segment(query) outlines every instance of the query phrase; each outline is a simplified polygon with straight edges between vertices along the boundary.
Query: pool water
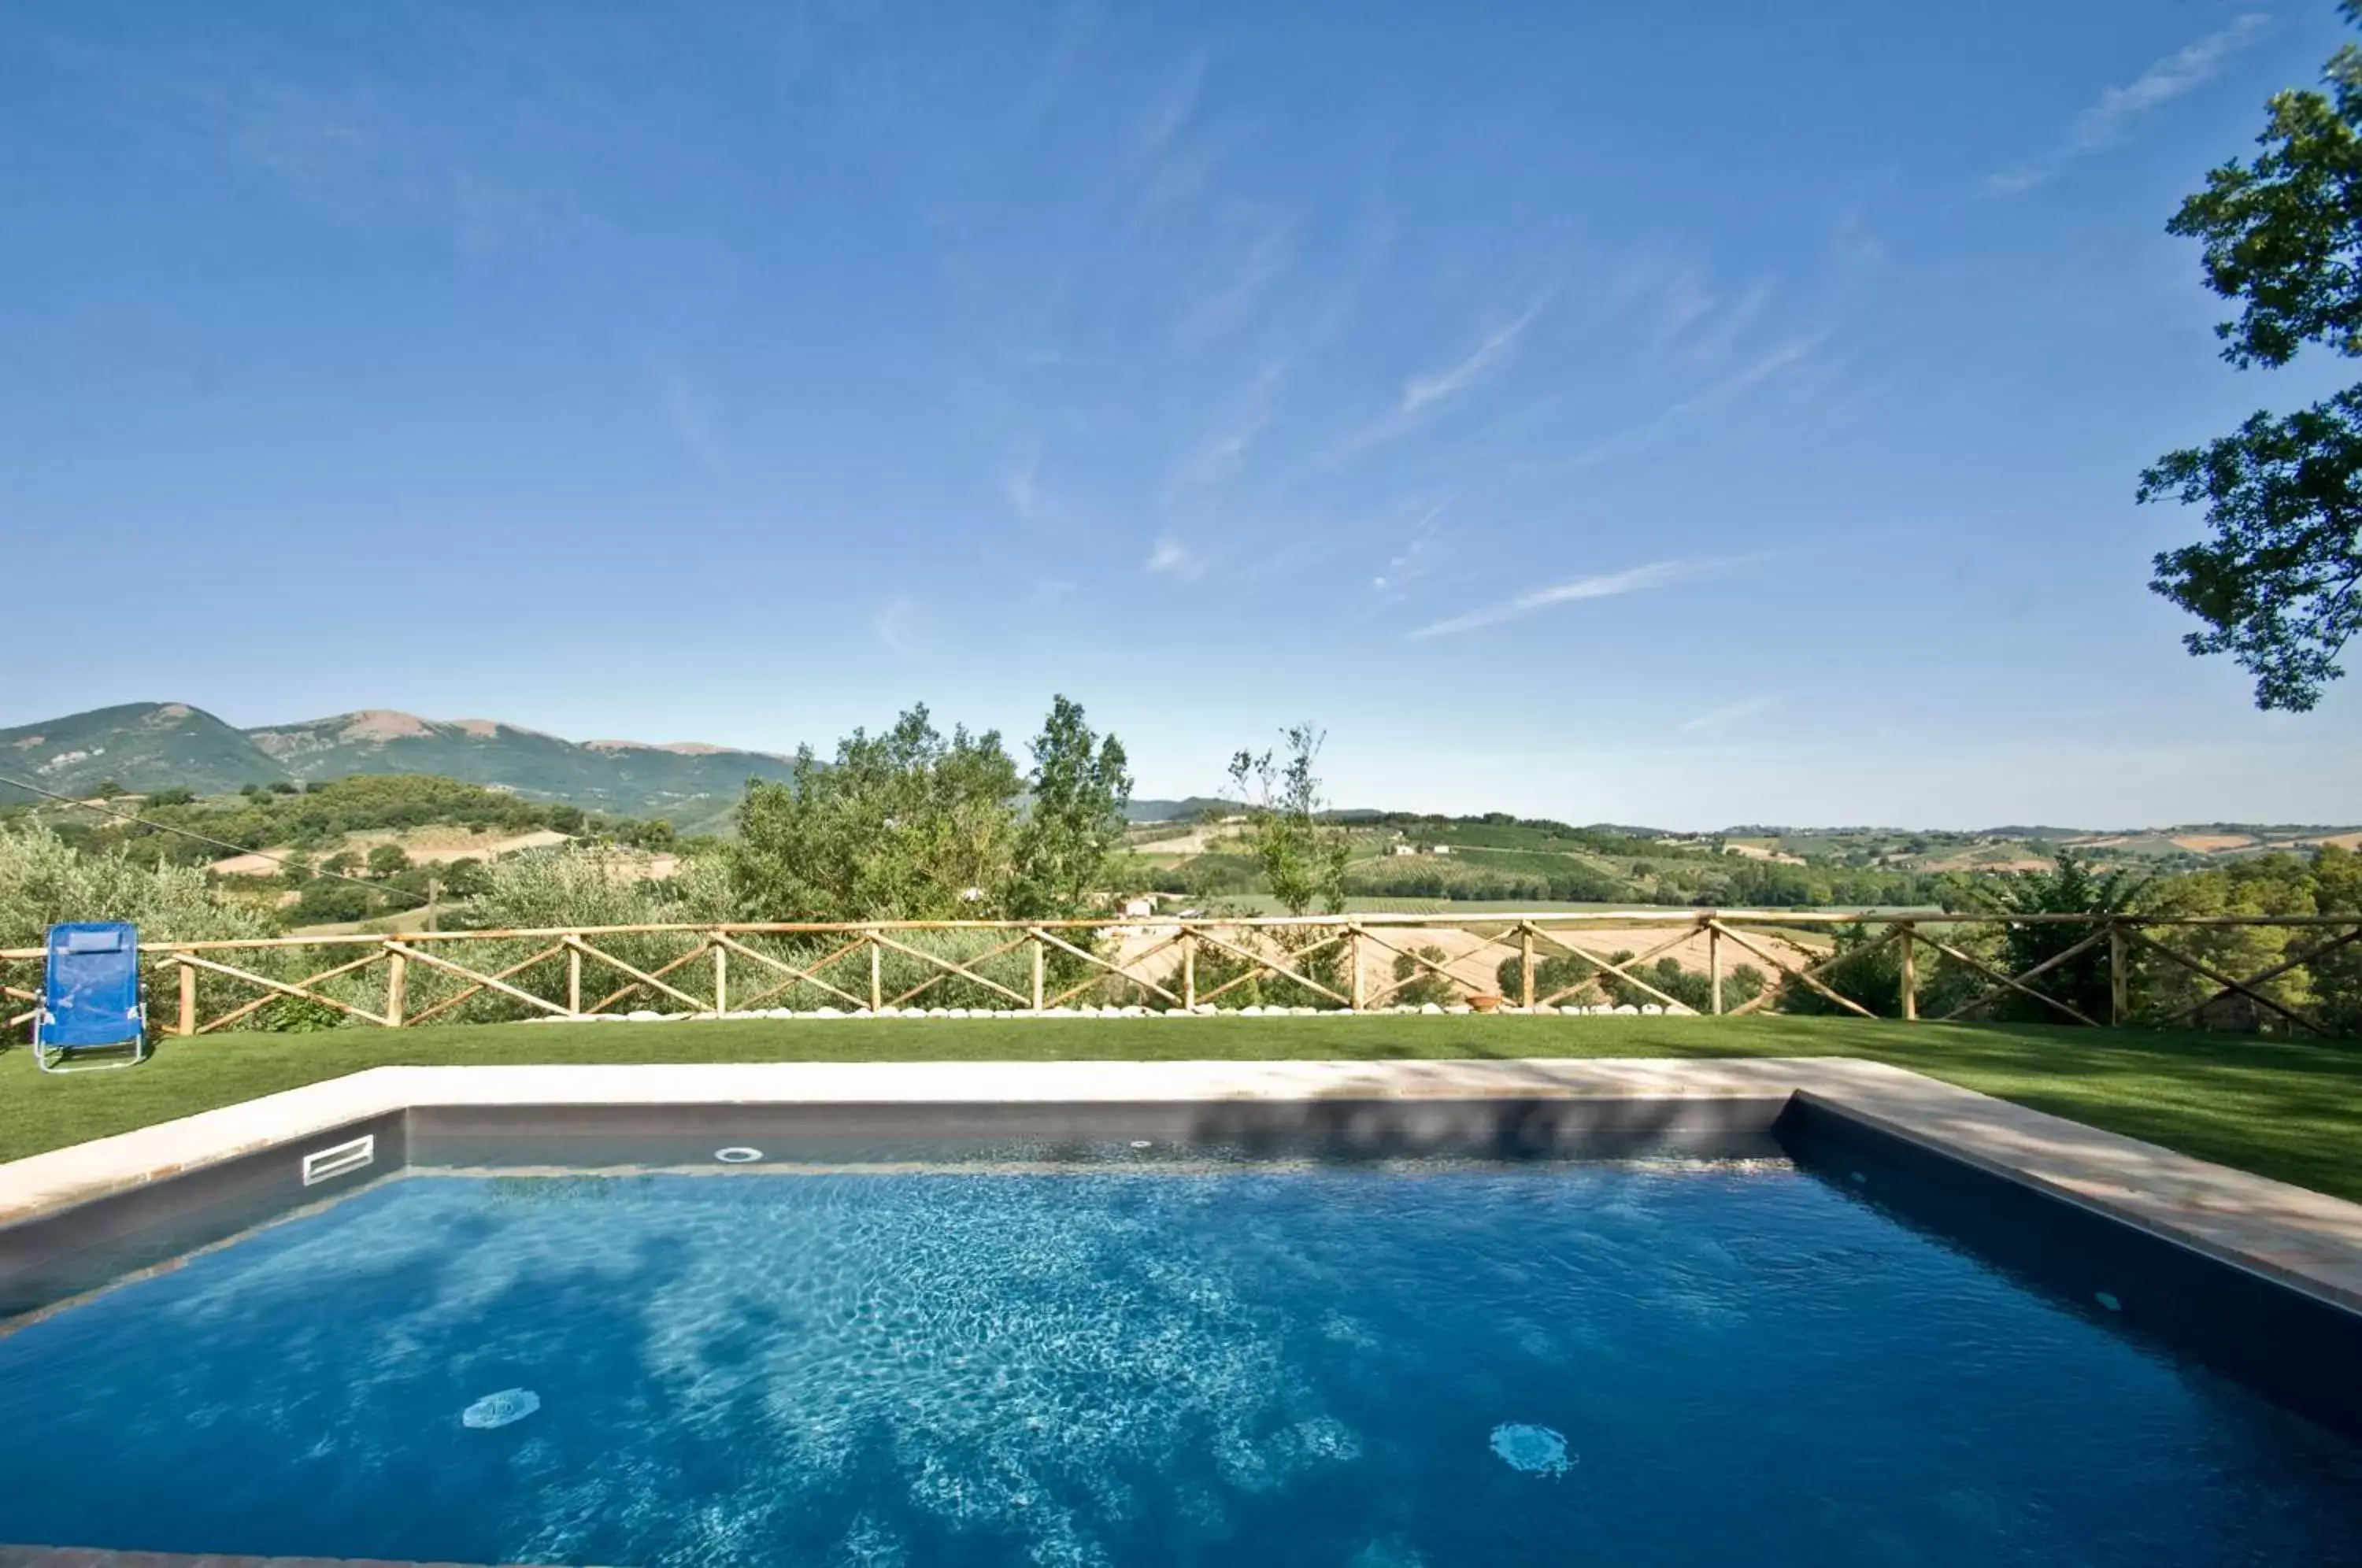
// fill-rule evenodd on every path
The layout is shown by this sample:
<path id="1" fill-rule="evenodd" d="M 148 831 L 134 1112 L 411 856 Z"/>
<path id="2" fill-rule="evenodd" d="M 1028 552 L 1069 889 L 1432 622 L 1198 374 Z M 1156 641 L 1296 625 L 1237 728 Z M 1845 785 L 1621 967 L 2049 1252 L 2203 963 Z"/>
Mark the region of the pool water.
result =
<path id="1" fill-rule="evenodd" d="M 0 1541 L 470 1562 L 950 1564 L 2112 1563 L 2362 1562 L 2362 1453 L 2354 1443 L 2118 1332 L 2103 1305 L 2042 1298 L 1834 1187 L 1778 1163 L 1214 1170 L 403 1177 L 112 1290 L 0 1337 Z"/>

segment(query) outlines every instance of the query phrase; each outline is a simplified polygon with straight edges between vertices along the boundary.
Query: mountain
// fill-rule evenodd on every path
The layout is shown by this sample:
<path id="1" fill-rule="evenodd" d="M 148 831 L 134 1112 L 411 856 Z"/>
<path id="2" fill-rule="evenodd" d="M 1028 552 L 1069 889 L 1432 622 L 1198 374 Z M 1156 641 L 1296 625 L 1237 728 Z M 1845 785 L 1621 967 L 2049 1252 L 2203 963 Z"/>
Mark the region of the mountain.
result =
<path id="1" fill-rule="evenodd" d="M 610 740 L 577 743 L 491 720 L 433 721 L 391 711 L 372 710 L 242 732 L 186 703 L 133 703 L 0 731 L 0 772 L 63 794 L 85 794 L 109 779 L 140 794 L 177 785 L 202 794 L 233 790 L 246 784 L 319 780 L 361 774 L 430 773 L 619 814 L 660 815 L 701 824 L 723 813 L 739 797 L 749 776 L 782 779 L 791 771 L 789 758 L 689 743 L 664 745 Z M 0 782 L 0 804 L 28 798 Z"/>
<path id="2" fill-rule="evenodd" d="M 1128 821 L 1134 823 L 1145 823 L 1193 820 L 1209 811 L 1227 814 L 1240 810 L 1236 804 L 1217 798 L 1189 797 L 1180 800 L 1134 800 L 1130 802 L 1125 812 Z"/>
<path id="3" fill-rule="evenodd" d="M 665 816 L 716 795 L 736 801 L 749 777 L 784 778 L 791 769 L 786 757 L 688 743 L 662 745 L 613 739 L 578 743 L 491 720 L 431 721 L 392 711 L 372 710 L 251 731 L 247 735 L 290 777 L 302 781 L 367 773 L 430 773 L 622 814 Z"/>
<path id="4" fill-rule="evenodd" d="M 217 793 L 287 777 L 283 769 L 248 735 L 209 713 L 185 704 L 141 702 L 106 708 L 0 731 L 0 778 L 13 777 L 60 793 L 85 795 L 108 779 L 141 792 L 178 785 L 200 793 Z M 0 804 L 17 803 L 34 797 L 0 782 Z"/>

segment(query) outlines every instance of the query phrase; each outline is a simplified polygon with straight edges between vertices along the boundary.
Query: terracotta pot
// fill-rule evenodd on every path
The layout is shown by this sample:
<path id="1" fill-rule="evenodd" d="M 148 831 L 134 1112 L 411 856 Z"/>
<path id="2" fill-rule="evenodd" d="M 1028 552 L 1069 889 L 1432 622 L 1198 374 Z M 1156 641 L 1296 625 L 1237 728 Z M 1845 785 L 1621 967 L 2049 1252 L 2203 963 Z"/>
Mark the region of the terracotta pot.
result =
<path id="1" fill-rule="evenodd" d="M 1472 1008 L 1476 1013 L 1490 1013 L 1501 1006 L 1504 999 L 1501 996 L 1495 994 L 1478 994 L 1470 997 L 1469 1001 Z"/>

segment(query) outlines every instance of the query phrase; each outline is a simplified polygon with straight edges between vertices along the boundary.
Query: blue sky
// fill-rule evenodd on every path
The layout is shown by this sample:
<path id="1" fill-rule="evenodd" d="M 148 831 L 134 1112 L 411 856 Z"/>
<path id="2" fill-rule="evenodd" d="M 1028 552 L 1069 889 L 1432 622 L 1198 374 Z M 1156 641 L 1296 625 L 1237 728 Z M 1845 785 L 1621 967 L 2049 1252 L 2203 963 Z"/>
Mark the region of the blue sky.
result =
<path id="1" fill-rule="evenodd" d="M 2242 375 L 2218 363 L 2193 249 L 2161 226 L 2205 168 L 2248 147 L 2271 90 L 2311 80 L 2342 36 L 2330 4 L 2096 3 L 1365 6 L 207 5 L 18 0 L 0 18 L 0 725 L 124 700 L 186 700 L 248 725 L 370 706 L 508 720 L 570 735 L 821 746 L 911 701 L 1022 736 L 1059 690 L 1125 737 L 1144 795 L 1211 790 L 1231 751 L 1305 717 L 1328 726 L 1331 792 L 1341 802 L 1670 824 L 2362 819 L 2362 678 L 2303 717 L 2257 714 L 2236 669 L 2180 652 L 2181 616 L 2146 591 L 2150 554 L 2197 536 L 2199 517 L 2130 502 L 2145 461 L 2335 386 L 2334 364 Z"/>

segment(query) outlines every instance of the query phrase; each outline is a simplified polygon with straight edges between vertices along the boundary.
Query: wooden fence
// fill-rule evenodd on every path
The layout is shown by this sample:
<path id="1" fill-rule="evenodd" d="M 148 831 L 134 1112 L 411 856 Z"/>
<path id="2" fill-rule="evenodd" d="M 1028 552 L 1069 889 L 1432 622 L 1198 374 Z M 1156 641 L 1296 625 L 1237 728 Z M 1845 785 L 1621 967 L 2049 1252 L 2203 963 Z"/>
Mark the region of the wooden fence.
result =
<path id="1" fill-rule="evenodd" d="M 1765 1010 L 1808 991 L 1835 1011 L 1919 1021 L 1930 965 L 1946 970 L 1945 1020 L 1971 1017 L 2007 999 L 2058 1021 L 2089 1025 L 2222 1021 L 2224 1012 L 2322 1035 L 2334 1026 L 2308 1010 L 2313 965 L 2362 960 L 2362 915 L 2181 918 L 1650 910 L 1607 913 L 1473 916 L 1350 915 L 1185 921 L 764 922 L 437 932 L 145 944 L 150 1029 L 183 1037 L 235 1029 L 356 1021 L 387 1028 L 514 1018 L 600 1019 L 642 1010 L 713 1015 L 799 1008 L 869 1014 L 956 1003 L 970 1010 L 1021 1012 L 1131 1004 L 1156 1011 L 1200 1011 L 1262 1001 L 1363 1013 L 1399 1009 L 1407 998 L 1508 1010 L 1624 1004 L 1733 1017 Z M 0 950 L 0 1011 L 11 1032 L 31 1022 L 43 955 L 39 948 Z M 1997 928 L 2057 924 L 2067 944 L 2016 974 L 1995 960 Z M 2044 977 L 2097 973 L 2103 955 L 2110 995 L 2105 1009 L 2044 988 Z M 2281 927 L 2267 966 L 2242 975 L 2226 956 L 2238 933 Z M 1830 983 L 1891 951 L 1895 968 L 1891 997 Z M 1702 1005 L 1672 994 L 1659 963 L 1671 955 Z M 1726 1007 L 1740 966 L 1756 967 L 1762 987 Z M 2174 983 L 2147 984 L 2139 1010 L 2131 993 L 2136 974 Z M 1830 938 L 1858 927 L 1850 945 Z"/>

